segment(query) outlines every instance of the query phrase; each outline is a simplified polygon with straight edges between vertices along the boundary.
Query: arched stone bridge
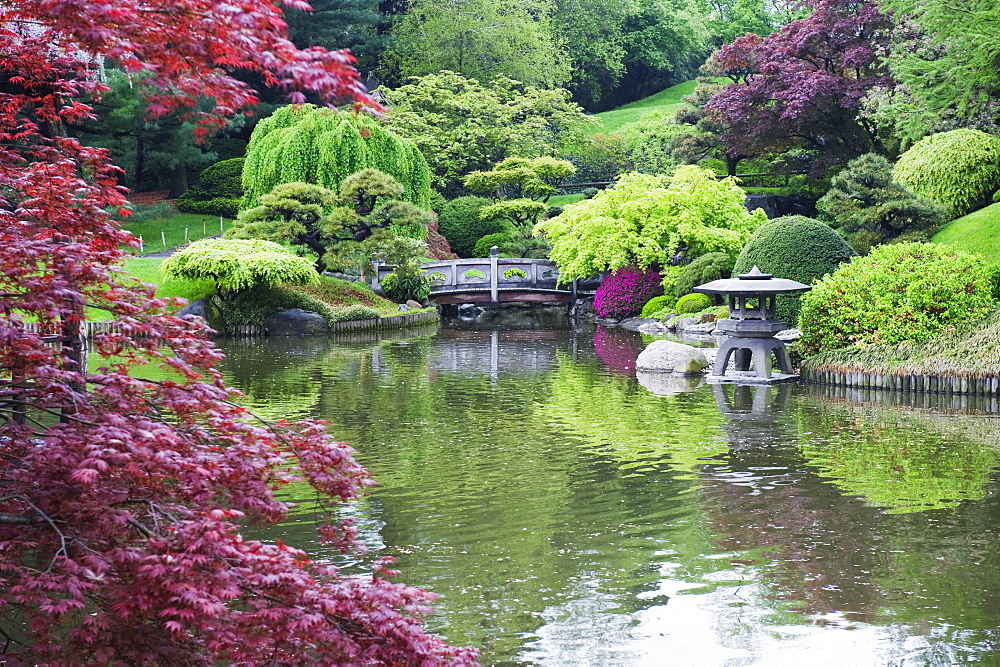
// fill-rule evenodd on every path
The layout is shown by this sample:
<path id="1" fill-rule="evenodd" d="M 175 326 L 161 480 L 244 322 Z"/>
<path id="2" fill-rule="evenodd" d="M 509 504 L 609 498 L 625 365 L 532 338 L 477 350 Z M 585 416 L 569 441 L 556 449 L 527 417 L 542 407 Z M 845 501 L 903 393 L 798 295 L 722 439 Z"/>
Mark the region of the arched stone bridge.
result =
<path id="1" fill-rule="evenodd" d="M 484 258 L 446 260 L 424 263 L 421 267 L 428 278 L 431 289 L 430 299 L 439 304 L 518 302 L 551 302 L 574 303 L 577 297 L 577 281 L 563 287 L 557 286 L 558 270 L 554 261 L 537 259 L 488 257 Z M 393 270 L 393 266 L 379 266 L 378 276 L 379 282 Z"/>

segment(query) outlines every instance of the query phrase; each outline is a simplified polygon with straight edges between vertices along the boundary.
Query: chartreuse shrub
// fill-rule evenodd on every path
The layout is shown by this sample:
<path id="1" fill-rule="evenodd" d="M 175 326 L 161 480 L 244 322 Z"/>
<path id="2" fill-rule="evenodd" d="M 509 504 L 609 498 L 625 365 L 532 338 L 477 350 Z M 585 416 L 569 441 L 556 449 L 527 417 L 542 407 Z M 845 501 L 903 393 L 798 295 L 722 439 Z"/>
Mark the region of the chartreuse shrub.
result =
<path id="1" fill-rule="evenodd" d="M 976 256 L 933 243 L 901 243 L 878 246 L 867 257 L 858 257 L 819 281 L 802 298 L 799 322 L 803 335 L 798 344 L 803 354 L 810 355 L 821 351 L 863 344 L 894 344 L 906 341 L 920 342 L 930 340 L 948 328 L 986 314 L 992 303 L 991 290 L 984 261 Z"/>
<path id="2" fill-rule="evenodd" d="M 234 239 L 204 239 L 195 242 L 165 260 L 159 269 L 164 277 L 192 280 L 213 280 L 218 294 L 225 300 L 257 286 L 275 286 L 283 284 L 308 284 L 317 282 L 317 275 L 310 260 L 297 256 L 283 246 L 270 241 L 255 239 L 240 240 Z"/>
<path id="3" fill-rule="evenodd" d="M 697 258 L 683 268 L 674 285 L 674 295 L 678 298 L 691 293 L 694 287 L 721 278 L 727 278 L 731 275 L 735 262 L 734 257 L 726 253 L 712 252 Z"/>
<path id="4" fill-rule="evenodd" d="M 197 186 L 188 190 L 177 199 L 177 208 L 183 212 L 220 216 L 228 218 L 236 218 L 243 195 L 242 176 L 244 158 L 234 158 L 217 162 L 209 166 L 200 174 Z"/>
<path id="5" fill-rule="evenodd" d="M 769 221 L 755 231 L 737 258 L 733 271 L 733 277 L 747 273 L 756 265 L 763 273 L 770 273 L 776 277 L 794 280 L 808 285 L 837 268 L 841 263 L 849 260 L 857 254 L 834 230 L 824 223 L 802 216 L 785 216 Z M 789 295 L 779 295 L 776 299 L 776 311 L 778 318 L 794 327 L 799 320 L 800 294 Z"/>
<path id="6" fill-rule="evenodd" d="M 480 218 L 480 211 L 494 202 L 484 197 L 472 196 L 462 196 L 447 202 L 438 210 L 438 230 L 447 240 L 453 252 L 464 258 L 472 257 L 476 243 L 483 236 L 506 231 L 509 225 L 502 220 L 492 219 L 485 220 Z"/>
<path id="7" fill-rule="evenodd" d="M 241 210 L 258 206 L 258 197 L 269 192 L 277 185 L 294 182 L 312 183 L 336 192 L 347 177 L 369 167 L 390 175 L 403 186 L 403 194 L 397 198 L 425 209 L 430 207 L 430 171 L 425 159 L 413 143 L 403 139 L 385 128 L 383 123 L 367 115 L 341 112 L 308 104 L 283 106 L 257 124 L 248 144 L 242 179 L 244 190 Z"/>
<path id="8" fill-rule="evenodd" d="M 986 200 L 1000 187 L 1000 138 L 978 130 L 966 129 L 957 129 L 924 137 L 899 157 L 894 169 L 894 178 L 915 193 L 934 200 L 948 208 L 953 218 L 964 215 L 979 201 Z"/>
<path id="9" fill-rule="evenodd" d="M 673 308 L 676 302 L 676 298 L 671 295 L 666 295 L 656 296 L 648 300 L 641 310 L 640 316 L 644 318 L 654 317 L 654 315 L 662 311 L 667 311 Z"/>
<path id="10" fill-rule="evenodd" d="M 699 293 L 690 293 L 680 297 L 675 304 L 676 311 L 680 314 L 686 314 L 697 313 L 712 306 L 712 300 L 708 295 Z"/>
<path id="11" fill-rule="evenodd" d="M 630 266 L 615 270 L 604 279 L 596 292 L 593 305 L 595 313 L 601 317 L 621 319 L 634 316 L 640 313 L 643 306 L 651 298 L 662 292 L 661 277 L 658 273 Z"/>
<path id="12" fill-rule="evenodd" d="M 947 218 L 947 210 L 940 204 L 918 196 L 893 179 L 893 165 L 884 157 L 873 152 L 852 160 L 847 167 L 832 179 L 830 189 L 816 204 L 821 220 L 827 222 L 839 232 L 855 250 L 866 255 L 874 245 L 892 241 L 925 241 Z"/>

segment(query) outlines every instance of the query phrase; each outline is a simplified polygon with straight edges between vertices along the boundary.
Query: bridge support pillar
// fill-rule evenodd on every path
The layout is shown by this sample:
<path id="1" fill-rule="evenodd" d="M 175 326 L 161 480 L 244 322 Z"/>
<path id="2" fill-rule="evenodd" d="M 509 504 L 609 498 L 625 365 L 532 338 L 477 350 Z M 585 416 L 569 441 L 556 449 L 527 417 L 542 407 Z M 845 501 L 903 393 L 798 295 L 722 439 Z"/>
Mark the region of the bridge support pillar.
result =
<path id="1" fill-rule="evenodd" d="M 496 304 L 499 300 L 498 287 L 499 282 L 498 273 L 498 254 L 499 250 L 498 246 L 492 246 L 490 250 L 490 263 L 491 267 L 490 274 L 490 279 L 491 301 Z"/>

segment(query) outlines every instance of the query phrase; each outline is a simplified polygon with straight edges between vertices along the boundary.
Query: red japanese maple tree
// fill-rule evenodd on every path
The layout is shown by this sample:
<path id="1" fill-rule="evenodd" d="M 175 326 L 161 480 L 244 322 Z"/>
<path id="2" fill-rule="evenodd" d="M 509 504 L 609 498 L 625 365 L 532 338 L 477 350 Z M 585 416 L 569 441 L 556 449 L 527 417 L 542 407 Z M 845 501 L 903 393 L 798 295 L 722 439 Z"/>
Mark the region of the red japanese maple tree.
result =
<path id="1" fill-rule="evenodd" d="M 802 4 L 814 9 L 808 17 L 794 21 L 765 37 L 749 34 L 737 39 L 714 54 L 712 62 L 718 75 L 729 77 L 733 82 L 712 97 L 705 111 L 724 128 L 720 136 L 731 156 L 759 156 L 795 148 L 805 148 L 836 155 L 836 159 L 851 158 L 877 148 L 877 130 L 858 117 L 861 101 L 872 87 L 889 83 L 888 71 L 881 57 L 885 55 L 892 23 L 872 0 L 806 0 Z"/>
<path id="2" fill-rule="evenodd" d="M 103 61 L 146 76 L 152 114 L 193 105 L 201 95 L 215 99 L 215 109 L 201 118 L 204 131 L 255 101 L 255 93 L 230 75 L 236 68 L 259 72 L 268 84 L 313 93 L 327 101 L 368 103 L 348 53 L 296 49 L 285 37 L 281 8 L 268 0 L 14 0 L 0 3 L 0 662 L 7 664 L 211 664 L 215 663 L 426 664 L 475 662 L 473 649 L 454 648 L 426 632 L 420 622 L 433 595 L 387 580 L 386 562 L 375 562 L 372 576 L 350 577 L 294 548 L 242 538 L 239 525 L 248 521 L 280 522 L 289 508 L 273 495 L 283 484 L 304 479 L 331 503 L 357 496 L 370 481 L 347 445 L 334 441 L 319 423 L 263 424 L 236 405 L 213 365 L 220 357 L 197 322 L 172 317 L 147 287 L 130 282 L 120 273 L 121 245 L 132 240 L 111 221 L 109 212 L 127 204 L 107 154 L 66 137 L 60 127 L 92 114 L 79 97 L 101 91 L 95 71 Z M 90 374 L 82 362 L 81 323 L 84 304 L 109 310 L 119 325 L 114 332 L 95 336 L 90 353 L 102 357 L 103 368 Z M 351 527 L 331 520 L 321 530 L 325 540 L 345 549 L 357 548 Z M 169 368 L 154 381 L 128 372 L 143 363 Z M 305 9 L 299 0 L 283 4 Z"/>

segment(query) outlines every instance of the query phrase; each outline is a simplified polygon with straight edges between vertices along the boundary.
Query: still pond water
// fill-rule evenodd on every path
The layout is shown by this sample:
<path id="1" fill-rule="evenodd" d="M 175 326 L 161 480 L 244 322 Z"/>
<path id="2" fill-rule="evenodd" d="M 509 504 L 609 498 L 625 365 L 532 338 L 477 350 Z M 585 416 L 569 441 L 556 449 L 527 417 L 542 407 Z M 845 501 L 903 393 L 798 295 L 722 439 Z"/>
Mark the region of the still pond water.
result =
<path id="1" fill-rule="evenodd" d="M 909 665 L 1000 664 L 1000 422 L 995 405 L 941 399 L 838 392 L 820 387 L 726 388 L 637 376 L 632 365 L 644 342 L 636 333 L 590 328 L 507 331 L 463 329 L 458 324 L 397 333 L 395 339 L 353 338 L 226 341 L 225 373 L 255 411 L 273 418 L 326 418 L 337 437 L 349 441 L 380 484 L 367 498 L 348 507 L 373 555 L 396 555 L 402 581 L 441 593 L 428 626 L 452 642 L 480 648 L 483 664 L 606 665 Z M 292 520 L 270 535 L 313 551 L 310 508 L 304 501 Z M 358 564 L 327 554 L 350 569 Z"/>

